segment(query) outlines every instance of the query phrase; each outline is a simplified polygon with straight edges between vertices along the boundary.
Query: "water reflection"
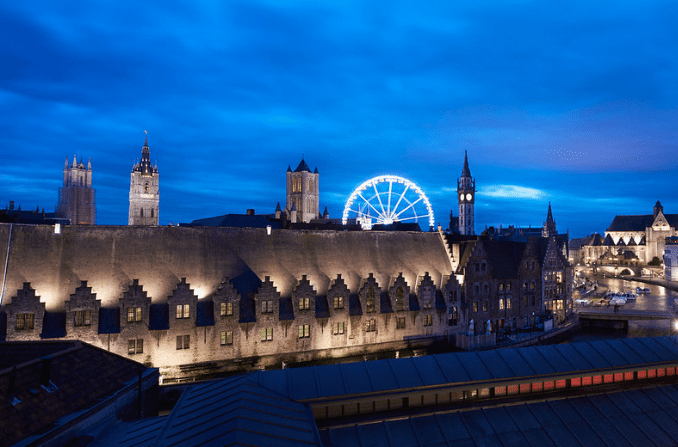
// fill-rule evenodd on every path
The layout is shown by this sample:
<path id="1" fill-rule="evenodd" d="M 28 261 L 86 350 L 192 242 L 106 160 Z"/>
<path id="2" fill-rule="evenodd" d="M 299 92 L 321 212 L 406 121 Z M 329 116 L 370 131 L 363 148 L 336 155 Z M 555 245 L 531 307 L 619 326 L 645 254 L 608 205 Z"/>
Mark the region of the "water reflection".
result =
<path id="1" fill-rule="evenodd" d="M 636 281 L 628 281 L 617 278 L 610 278 L 598 277 L 598 292 L 604 292 L 608 290 L 614 292 L 629 292 L 636 293 L 636 287 L 646 287 L 650 289 L 650 294 L 637 294 L 636 300 L 623 305 L 624 309 L 667 311 L 673 310 L 674 298 L 678 298 L 678 293 L 662 286 L 654 285 Z M 602 340 L 603 339 L 664 336 L 677 334 L 672 321 L 668 320 L 654 320 L 652 321 L 629 321 L 628 331 L 596 328 L 584 328 L 570 338 L 569 342 Z"/>

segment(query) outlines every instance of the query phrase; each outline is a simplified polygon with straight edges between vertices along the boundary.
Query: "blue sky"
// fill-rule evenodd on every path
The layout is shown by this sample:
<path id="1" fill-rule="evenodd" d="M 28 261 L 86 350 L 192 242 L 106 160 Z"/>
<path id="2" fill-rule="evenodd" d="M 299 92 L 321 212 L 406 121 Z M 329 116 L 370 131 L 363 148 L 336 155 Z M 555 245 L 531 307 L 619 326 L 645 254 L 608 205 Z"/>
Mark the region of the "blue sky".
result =
<path id="1" fill-rule="evenodd" d="M 284 206 L 286 169 L 304 159 L 320 171 L 321 209 L 327 204 L 331 217 L 339 217 L 353 188 L 378 174 L 398 174 L 418 184 L 430 198 L 437 219 L 446 228 L 451 208 L 457 216 L 456 185 L 467 149 L 471 171 L 477 182 L 476 232 L 488 225 L 542 225 L 550 201 L 559 230 L 576 237 L 605 230 L 615 214 L 650 214 L 656 200 L 661 200 L 666 213 L 678 213 L 677 157 L 678 153 L 678 6 L 673 2 L 503 2 L 374 2 L 270 1 L 188 2 L 66 1 L 3 2 L 0 6 L 0 145 L 2 157 L 0 207 L 14 200 L 24 208 L 54 210 L 65 157 L 92 159 L 98 224 L 127 224 L 129 176 L 147 133 L 152 161 L 157 162 L 161 177 L 160 224 L 256 209 L 257 213 L 272 213 L 278 200 Z"/>

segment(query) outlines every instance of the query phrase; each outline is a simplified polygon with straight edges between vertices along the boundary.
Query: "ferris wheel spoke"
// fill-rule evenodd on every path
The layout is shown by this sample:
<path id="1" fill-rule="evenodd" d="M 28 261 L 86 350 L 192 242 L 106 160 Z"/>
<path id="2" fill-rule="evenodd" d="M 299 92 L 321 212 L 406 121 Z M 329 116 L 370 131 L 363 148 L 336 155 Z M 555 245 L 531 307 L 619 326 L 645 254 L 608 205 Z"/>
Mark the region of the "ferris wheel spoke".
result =
<path id="1" fill-rule="evenodd" d="M 404 191 L 401 193 L 396 204 L 393 209 L 395 214 L 395 210 L 397 210 L 401 202 L 405 197 L 405 196 L 409 189 L 410 184 L 406 184 Z M 406 199 L 405 199 L 406 201 L 408 200 Z"/>
<path id="2" fill-rule="evenodd" d="M 380 194 L 376 186 L 376 182 L 371 186 L 373 186 L 375 193 L 375 195 L 378 201 L 382 211 L 379 214 L 383 216 L 388 216 L 388 214 L 386 210 L 385 211 L 384 206 L 381 199 Z"/>
<path id="3" fill-rule="evenodd" d="M 394 182 L 390 181 L 389 182 L 388 198 L 387 211 L 388 215 L 390 215 L 391 211 L 391 199 L 393 183 Z"/>
<path id="4" fill-rule="evenodd" d="M 362 195 L 362 193 L 357 194 L 365 201 L 366 205 L 372 209 L 373 209 L 377 216 L 382 216 L 383 214 L 369 201 Z"/>
<path id="5" fill-rule="evenodd" d="M 396 214 L 396 218 L 399 218 L 401 214 L 409 209 L 414 207 L 415 204 L 422 200 L 422 198 L 420 197 L 415 201 L 411 202 L 408 206 L 398 213 Z"/>
<path id="6" fill-rule="evenodd" d="M 399 219 L 400 222 L 404 222 L 410 220 L 418 221 L 420 219 L 424 219 L 428 217 L 428 214 L 424 215 L 415 215 Z"/>

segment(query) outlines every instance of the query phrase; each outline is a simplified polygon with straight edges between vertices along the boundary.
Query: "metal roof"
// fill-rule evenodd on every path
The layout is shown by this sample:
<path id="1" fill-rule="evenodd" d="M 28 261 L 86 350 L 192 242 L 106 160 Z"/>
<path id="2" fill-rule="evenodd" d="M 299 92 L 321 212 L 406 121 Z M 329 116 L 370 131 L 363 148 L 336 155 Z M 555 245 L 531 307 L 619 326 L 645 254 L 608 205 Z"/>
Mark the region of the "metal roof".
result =
<path id="1" fill-rule="evenodd" d="M 508 380 L 526 377 L 585 372 L 645 365 L 649 363 L 678 361 L 678 336 L 608 340 L 559 345 L 513 348 L 476 352 L 459 352 L 398 359 L 388 359 L 357 363 L 327 365 L 260 372 L 255 373 L 256 380 L 261 384 L 293 399 L 302 401 L 349 395 L 419 387 L 492 380 Z"/>
<path id="2" fill-rule="evenodd" d="M 558 399 L 466 411 L 456 411 L 416 417 L 401 417 L 396 420 L 352 424 L 344 427 L 319 430 L 324 447 L 339 446 L 368 445 L 370 441 L 378 440 L 380 446 L 500 446 L 513 445 L 541 447 L 558 446 L 672 446 L 678 444 L 678 422 L 675 415 L 678 404 L 678 386 L 672 385 L 572 398 Z"/>

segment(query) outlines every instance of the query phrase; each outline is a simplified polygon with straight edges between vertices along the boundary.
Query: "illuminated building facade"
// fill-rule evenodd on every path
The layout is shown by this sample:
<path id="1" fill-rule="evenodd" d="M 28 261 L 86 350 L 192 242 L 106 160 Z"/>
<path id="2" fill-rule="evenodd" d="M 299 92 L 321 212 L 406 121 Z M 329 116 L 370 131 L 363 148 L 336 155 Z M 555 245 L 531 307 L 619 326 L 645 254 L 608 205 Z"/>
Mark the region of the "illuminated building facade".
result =
<path id="1" fill-rule="evenodd" d="M 141 161 L 134 166 L 131 173 L 129 200 L 129 206 L 128 225 L 158 225 L 159 219 L 159 174 L 157 166 L 152 166 L 150 159 L 150 152 L 147 136 L 142 151 L 142 156 Z"/>
<path id="2" fill-rule="evenodd" d="M 285 211 L 289 220 L 294 223 L 299 222 L 303 222 L 307 223 L 319 217 L 319 173 L 317 168 L 312 172 L 303 158 L 297 168 L 293 171 L 288 167 L 286 178 L 286 206 Z"/>
<path id="3" fill-rule="evenodd" d="M 75 155 L 72 163 L 70 167 L 67 158 L 63 172 L 63 187 L 59 188 L 56 210 L 56 216 L 69 219 L 71 225 L 77 224 L 92 225 L 96 223 L 95 191 L 92 187 L 92 171 L 91 160 L 85 165 L 82 161 L 77 162 Z"/>

